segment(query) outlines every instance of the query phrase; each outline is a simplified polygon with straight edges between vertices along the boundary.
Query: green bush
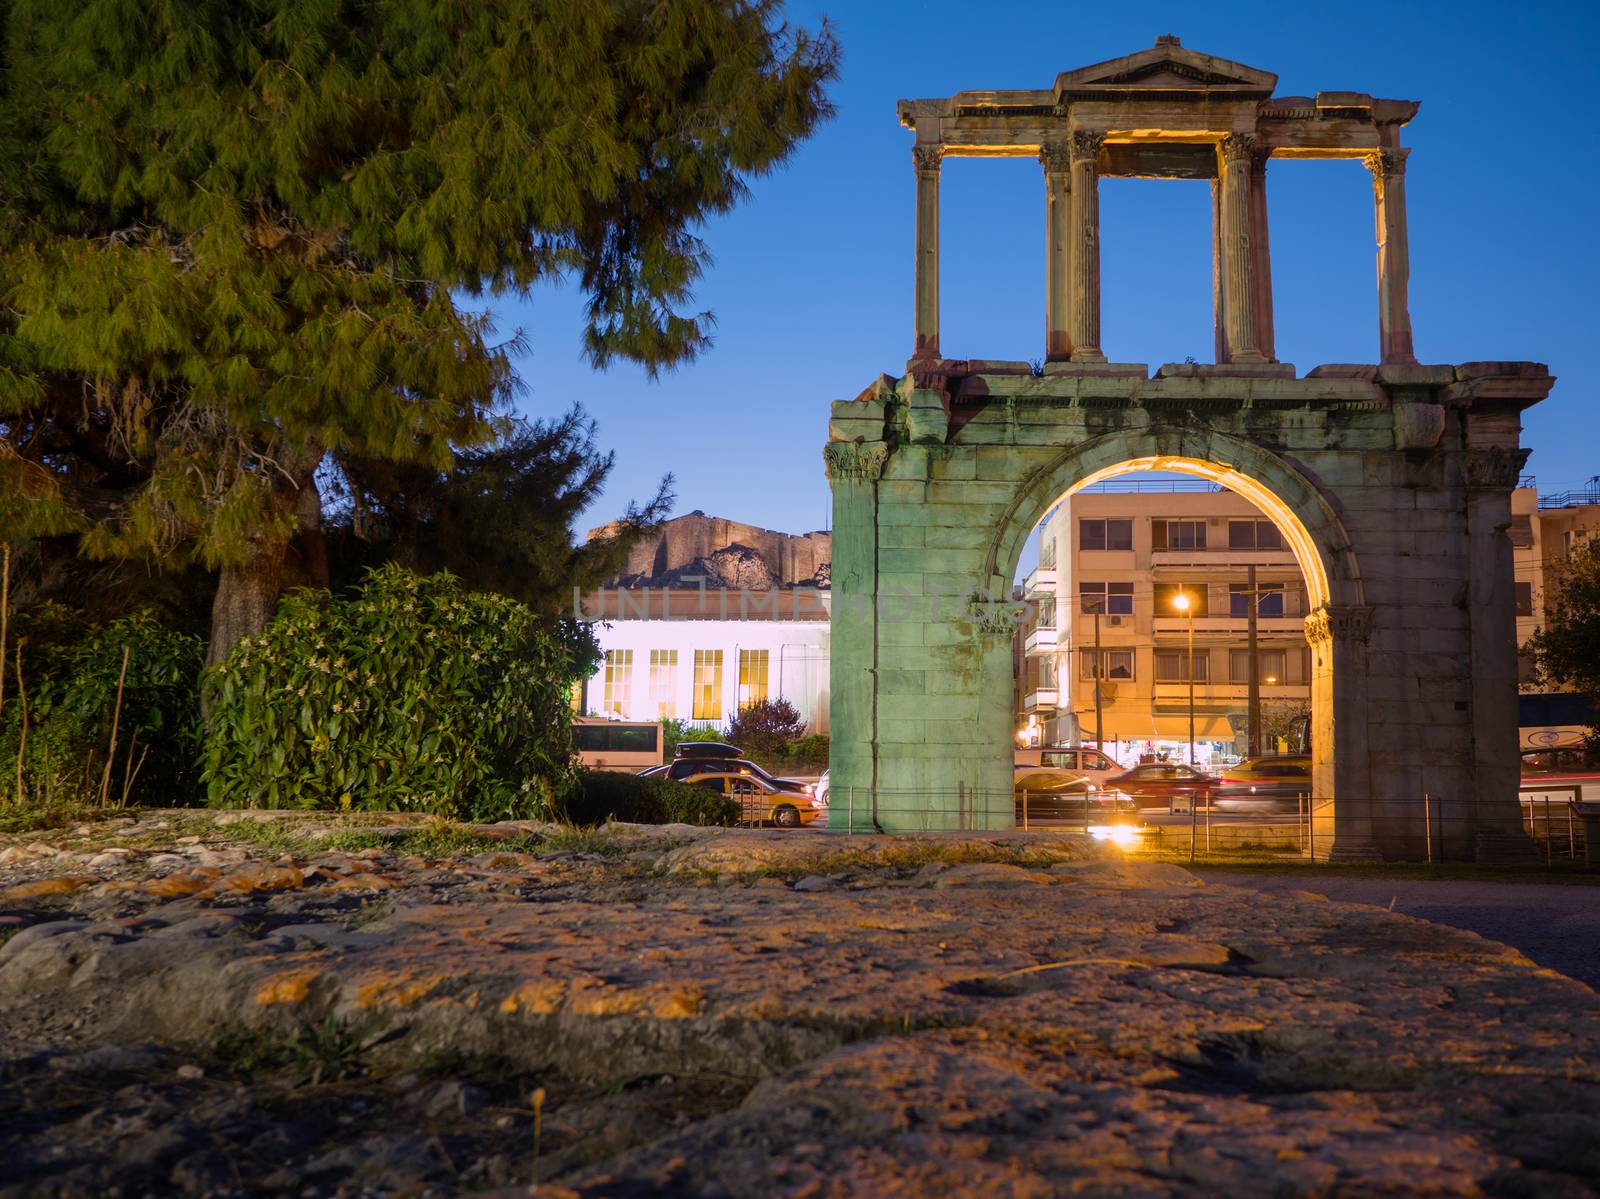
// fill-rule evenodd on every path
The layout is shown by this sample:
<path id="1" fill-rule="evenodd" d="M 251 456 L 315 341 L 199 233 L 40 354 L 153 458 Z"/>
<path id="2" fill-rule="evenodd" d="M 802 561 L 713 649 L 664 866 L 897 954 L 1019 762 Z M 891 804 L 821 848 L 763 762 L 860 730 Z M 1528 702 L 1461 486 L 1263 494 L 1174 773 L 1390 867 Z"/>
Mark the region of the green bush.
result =
<path id="1" fill-rule="evenodd" d="M 787 746 L 783 752 L 785 758 L 793 764 L 827 768 L 830 750 L 830 739 L 828 734 L 820 733 L 813 733 L 800 738 Z"/>
<path id="2" fill-rule="evenodd" d="M 345 599 L 307 590 L 290 594 L 262 636 L 245 639 L 207 680 L 215 704 L 204 757 L 208 800 L 215 806 L 424 811 L 456 819 L 549 818 L 575 786 L 567 687 L 574 671 L 570 649 L 524 605 L 500 596 L 467 592 L 452 575 L 421 576 L 391 564 L 369 572 L 366 582 Z"/>
<path id="3" fill-rule="evenodd" d="M 726 740 L 748 752 L 775 755 L 782 753 L 786 747 L 804 735 L 806 726 L 793 705 L 788 700 L 767 698 L 753 702 L 739 709 L 726 729 Z"/>
<path id="4" fill-rule="evenodd" d="M 177 807 L 199 801 L 201 730 L 198 695 L 204 648 L 199 638 L 161 628 L 152 614 L 143 610 L 98 627 L 75 610 L 51 602 L 17 615 L 9 629 L 3 717 L 0 721 L 0 756 L 13 796 L 19 750 L 23 760 L 22 789 L 30 802 L 92 802 L 99 796 L 115 715 L 116 749 L 107 798 Z M 119 677 L 123 683 L 120 713 L 117 702 Z M 27 713 L 25 745 L 23 722 L 24 697 Z M 17 657 L 22 658 L 19 688 Z"/>
<path id="5" fill-rule="evenodd" d="M 565 814 L 574 824 L 597 825 L 610 818 L 623 822 L 647 824 L 680 823 L 705 826 L 725 826 L 735 824 L 741 815 L 739 805 L 733 800 L 704 788 L 685 785 L 670 779 L 649 779 L 626 773 L 585 769 L 580 775 L 580 787 L 567 802 Z"/>

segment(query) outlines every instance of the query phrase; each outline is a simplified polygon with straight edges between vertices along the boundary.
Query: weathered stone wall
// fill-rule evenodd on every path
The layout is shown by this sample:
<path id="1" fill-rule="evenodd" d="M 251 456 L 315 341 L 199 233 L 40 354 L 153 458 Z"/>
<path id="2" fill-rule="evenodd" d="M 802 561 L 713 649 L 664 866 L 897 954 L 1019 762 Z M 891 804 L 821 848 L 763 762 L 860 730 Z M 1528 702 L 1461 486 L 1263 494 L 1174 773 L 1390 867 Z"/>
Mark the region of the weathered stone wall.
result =
<path id="1" fill-rule="evenodd" d="M 1066 491 L 1122 465 L 1210 472 L 1258 499 L 1295 543 L 1311 600 L 1315 780 L 1319 854 L 1422 857 L 1427 824 L 1437 852 L 1468 857 L 1483 836 L 1512 835 L 1520 826 L 1517 804 L 1514 611 L 1509 541 L 1510 497 L 1522 459 L 1517 412 L 1546 394 L 1553 380 L 1534 363 L 1321 368 L 1302 380 L 1283 367 L 1245 376 L 1221 367 L 1166 367 L 1152 380 L 1140 370 L 1095 375 L 1052 363 L 1039 378 L 1019 364 L 944 364 L 895 380 L 886 376 L 855 401 L 834 404 L 827 452 L 839 546 L 834 570 L 832 822 L 838 828 L 1002 827 L 1011 824 L 1010 586 L 1023 543 L 1040 516 Z"/>

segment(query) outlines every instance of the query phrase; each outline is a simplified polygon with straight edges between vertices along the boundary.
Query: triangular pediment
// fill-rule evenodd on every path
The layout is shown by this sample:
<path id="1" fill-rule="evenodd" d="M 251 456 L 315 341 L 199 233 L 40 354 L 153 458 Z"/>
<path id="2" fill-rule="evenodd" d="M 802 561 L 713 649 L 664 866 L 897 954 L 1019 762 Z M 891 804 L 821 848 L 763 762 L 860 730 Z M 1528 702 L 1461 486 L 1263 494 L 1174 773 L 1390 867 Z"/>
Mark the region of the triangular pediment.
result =
<path id="1" fill-rule="evenodd" d="M 1054 87 L 1058 97 L 1099 92 L 1122 94 L 1141 92 L 1212 91 L 1240 95 L 1269 96 L 1277 83 L 1277 75 L 1183 47 L 1175 37 L 1162 37 L 1149 49 L 1060 74 Z"/>

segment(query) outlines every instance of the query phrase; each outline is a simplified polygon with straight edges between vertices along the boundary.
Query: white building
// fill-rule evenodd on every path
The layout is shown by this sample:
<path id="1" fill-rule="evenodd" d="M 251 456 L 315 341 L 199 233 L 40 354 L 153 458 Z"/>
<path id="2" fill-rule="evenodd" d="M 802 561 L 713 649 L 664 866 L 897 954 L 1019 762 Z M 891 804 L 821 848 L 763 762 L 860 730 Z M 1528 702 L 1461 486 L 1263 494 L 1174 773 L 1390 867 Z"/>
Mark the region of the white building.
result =
<path id="1" fill-rule="evenodd" d="M 724 727 L 740 706 L 768 698 L 789 700 L 806 723 L 808 732 L 828 733 L 829 592 L 810 589 L 756 591 L 640 588 L 610 589 L 591 594 L 582 604 L 585 617 L 593 620 L 604 658 L 600 668 L 585 684 L 582 711 L 630 720 L 680 719 L 697 726 Z"/>

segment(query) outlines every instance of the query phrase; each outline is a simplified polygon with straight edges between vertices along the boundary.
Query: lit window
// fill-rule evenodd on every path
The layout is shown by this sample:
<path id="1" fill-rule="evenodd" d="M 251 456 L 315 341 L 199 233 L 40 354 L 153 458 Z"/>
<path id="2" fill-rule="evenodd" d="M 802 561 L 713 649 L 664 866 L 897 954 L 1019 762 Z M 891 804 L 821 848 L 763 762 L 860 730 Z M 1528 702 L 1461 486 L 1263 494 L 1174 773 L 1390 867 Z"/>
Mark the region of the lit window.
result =
<path id="1" fill-rule="evenodd" d="M 678 658 L 677 650 L 651 650 L 650 654 L 649 675 L 649 700 L 659 718 L 673 718 L 675 714 L 676 677 Z"/>
<path id="2" fill-rule="evenodd" d="M 625 716 L 627 712 L 630 696 L 630 688 L 633 663 L 633 654 L 631 650 L 611 650 L 605 652 L 602 713 L 606 715 Z"/>
<path id="3" fill-rule="evenodd" d="M 693 705 L 692 719 L 720 720 L 722 716 L 722 696 L 723 652 L 719 650 L 696 650 L 694 661 Z"/>
<path id="4" fill-rule="evenodd" d="M 739 681 L 738 702 L 741 707 L 766 701 L 768 695 L 768 678 L 769 650 L 740 650 L 739 655 Z"/>
<path id="5" fill-rule="evenodd" d="M 1190 653 L 1186 650 L 1157 650 L 1154 656 L 1156 682 L 1189 682 L 1188 666 L 1190 659 Z M 1192 657 L 1194 682 L 1207 682 L 1209 653 L 1202 649 L 1194 652 Z"/>
<path id="6" fill-rule="evenodd" d="M 1258 649 L 1258 682 L 1263 685 L 1280 685 L 1287 682 L 1287 652 L 1281 649 Z M 1230 682 L 1241 685 L 1249 685 L 1249 650 L 1231 649 L 1229 662 Z"/>
<path id="7" fill-rule="evenodd" d="M 1101 649 L 1101 678 L 1110 681 L 1127 681 L 1134 679 L 1134 652 L 1128 649 Z M 1081 654 L 1082 670 L 1082 677 L 1087 680 L 1092 680 L 1095 676 L 1095 655 L 1093 649 L 1084 649 Z"/>

